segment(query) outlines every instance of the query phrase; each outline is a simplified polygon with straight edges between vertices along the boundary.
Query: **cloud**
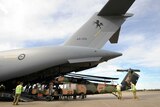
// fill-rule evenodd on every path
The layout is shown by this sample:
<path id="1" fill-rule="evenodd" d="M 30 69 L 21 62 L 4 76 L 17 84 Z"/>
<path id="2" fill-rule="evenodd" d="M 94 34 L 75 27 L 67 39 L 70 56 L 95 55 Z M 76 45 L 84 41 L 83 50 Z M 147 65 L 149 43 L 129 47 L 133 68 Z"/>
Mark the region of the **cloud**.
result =
<path id="1" fill-rule="evenodd" d="M 0 10 L 1 12 L 6 14 L 0 14 L 0 45 L 2 46 L 6 43 L 10 43 L 11 49 L 13 44 L 17 43 L 17 45 L 21 45 L 18 47 L 26 46 L 24 41 L 47 41 L 51 39 L 65 38 L 71 36 L 81 25 L 85 23 L 86 19 L 90 17 L 95 11 L 100 11 L 96 8 L 100 8 L 103 2 L 101 1 L 97 6 L 98 0 L 94 0 L 94 2 L 91 0 L 86 1 L 84 0 L 80 1 L 76 0 L 75 1 L 71 0 L 67 1 L 63 0 L 56 1 L 58 0 L 5 0 L 1 0 L 0 3 Z M 88 8 L 88 7 L 92 7 L 93 8 Z"/>
<path id="2" fill-rule="evenodd" d="M 57 6 L 59 2 L 57 1 L 56 3 L 55 1 L 51 2 L 50 0 L 43 0 L 40 2 L 37 0 L 32 0 L 34 1 L 28 0 L 14 0 L 16 1 L 8 0 L 3 1 L 3 5 L 6 9 L 8 12 L 6 16 L 2 17 L 0 24 L 1 22 L 1 28 L 0 33 L 8 37 L 2 38 L 4 39 L 2 40 L 7 39 L 12 36 L 9 35 L 12 35 L 17 38 L 12 38 L 19 41 L 26 39 L 35 39 L 42 38 L 42 36 L 46 31 L 45 27 L 39 25 L 43 22 L 43 17 L 47 17 L 45 16 L 54 13 L 56 10 L 56 6 Z M 44 35 L 43 37 L 45 38 Z M 40 21 L 41 23 L 39 23 Z"/>
<path id="3" fill-rule="evenodd" d="M 8 12 L 4 7 L 4 6 L 0 4 L 0 15 L 4 15 L 8 14 Z"/>
<path id="4" fill-rule="evenodd" d="M 108 62 L 104 62 L 100 64 L 96 67 L 91 69 L 80 72 L 80 73 L 84 74 L 82 73 L 91 75 L 106 76 L 110 76 L 108 77 L 112 76 L 110 77 L 115 76 L 113 77 L 118 76 L 122 73 L 116 72 L 117 69 L 121 69 L 121 67 L 117 65 L 114 65 L 112 62 L 114 61 L 110 61 Z"/>
<path id="5" fill-rule="evenodd" d="M 137 83 L 137 89 L 159 89 L 160 83 L 158 80 L 160 79 L 160 77 L 156 78 L 153 79 L 155 80 L 150 80 L 154 78 L 152 77 L 146 79 L 151 81 L 145 81 L 145 78 L 142 78 L 145 77 L 145 74 L 143 77 L 140 77 L 140 79 Z"/>
<path id="6" fill-rule="evenodd" d="M 147 15 L 148 14 L 155 14 L 159 13 L 159 7 L 160 9 L 159 5 L 160 1 L 159 0 L 155 0 L 154 2 L 151 0 L 136 0 L 131 9 L 130 8 L 130 12 L 135 13 L 136 13 L 135 16 L 143 17 Z"/>
<path id="7" fill-rule="evenodd" d="M 2 43 L 4 44 L 0 44 L 0 51 L 4 51 L 14 49 L 24 48 L 22 47 L 16 43 L 14 44 L 13 42 L 12 46 L 10 43 Z"/>
<path id="8" fill-rule="evenodd" d="M 153 38 L 148 38 L 148 36 L 144 35 L 132 34 L 134 35 L 128 35 L 120 42 L 122 42 L 127 45 L 125 50 L 122 51 L 123 55 L 120 60 L 125 60 L 126 63 L 132 63 L 136 64 L 140 66 L 151 67 L 159 67 L 160 69 L 160 58 L 158 58 L 159 56 L 160 50 L 159 45 L 160 47 L 160 41 L 159 43 L 160 37 L 160 35 L 157 35 Z"/>

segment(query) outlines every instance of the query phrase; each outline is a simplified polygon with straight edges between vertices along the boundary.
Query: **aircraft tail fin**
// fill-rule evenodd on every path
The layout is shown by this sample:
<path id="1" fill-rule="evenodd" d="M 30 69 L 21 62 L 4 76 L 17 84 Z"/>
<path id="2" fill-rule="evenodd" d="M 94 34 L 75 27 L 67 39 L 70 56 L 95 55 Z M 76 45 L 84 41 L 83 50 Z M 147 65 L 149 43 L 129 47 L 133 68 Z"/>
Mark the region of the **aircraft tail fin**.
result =
<path id="1" fill-rule="evenodd" d="M 134 71 L 128 71 L 127 75 L 125 77 L 121 83 L 122 87 L 121 91 L 122 89 L 122 91 L 126 90 L 131 89 L 131 88 L 130 84 L 131 86 L 130 82 L 131 82 L 136 85 L 139 78 L 139 75 Z"/>
<path id="2" fill-rule="evenodd" d="M 64 43 L 64 45 L 71 46 L 78 46 L 85 47 L 98 48 L 98 49 L 103 47 L 107 41 L 110 41 L 112 43 L 117 43 L 118 41 L 121 26 L 127 18 L 132 16 L 134 14 L 126 14 L 126 12 L 135 0 L 109 0 L 109 1 L 102 9 L 99 13 L 95 13 L 78 31 L 74 33 L 72 37 Z"/>

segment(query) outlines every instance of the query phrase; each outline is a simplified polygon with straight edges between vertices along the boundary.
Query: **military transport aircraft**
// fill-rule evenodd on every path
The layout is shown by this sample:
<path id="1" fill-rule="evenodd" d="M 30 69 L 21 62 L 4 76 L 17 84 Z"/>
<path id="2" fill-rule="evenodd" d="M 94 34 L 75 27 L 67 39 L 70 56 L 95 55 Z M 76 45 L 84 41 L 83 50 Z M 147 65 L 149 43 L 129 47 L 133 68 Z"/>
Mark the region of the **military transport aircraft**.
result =
<path id="1" fill-rule="evenodd" d="M 108 40 L 112 43 L 117 43 L 121 27 L 121 26 L 127 18 L 132 16 L 133 14 L 126 13 L 135 0 L 109 0 L 107 4 L 98 12 L 93 15 L 90 19 L 61 46 L 53 46 L 33 48 L 20 49 L 0 52 L 0 82 L 4 84 L 7 90 L 12 90 L 15 85 L 16 81 L 32 82 L 39 81 L 46 79 L 51 78 L 71 72 L 76 72 L 84 70 L 95 67 L 100 63 L 104 62 L 122 55 L 121 53 L 104 50 L 101 49 Z"/>

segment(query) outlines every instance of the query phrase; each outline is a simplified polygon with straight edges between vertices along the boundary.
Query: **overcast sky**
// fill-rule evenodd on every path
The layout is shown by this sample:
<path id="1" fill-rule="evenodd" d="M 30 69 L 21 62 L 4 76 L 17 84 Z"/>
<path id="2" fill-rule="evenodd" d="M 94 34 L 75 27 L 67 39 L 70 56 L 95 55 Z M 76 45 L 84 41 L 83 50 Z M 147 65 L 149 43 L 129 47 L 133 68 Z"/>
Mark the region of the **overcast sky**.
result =
<path id="1" fill-rule="evenodd" d="M 97 12 L 106 4 L 108 0 L 46 0 L 0 0 L 0 51 L 23 48 L 28 48 L 40 46 L 54 45 L 58 45 L 62 44 L 67 39 L 81 26 L 96 12 Z M 136 0 L 136 1 L 128 12 L 134 13 L 134 16 L 130 18 L 124 23 L 122 27 L 118 44 L 113 44 L 107 43 L 102 49 L 108 50 L 115 51 L 123 53 L 123 56 L 120 57 L 101 64 L 98 67 L 82 72 L 87 74 L 102 75 L 120 77 L 119 83 L 125 75 L 124 73 L 116 73 L 116 69 L 124 68 L 125 69 L 130 68 L 141 69 L 140 78 L 138 82 L 137 87 L 142 89 L 147 88 L 160 88 L 160 50 L 160 11 L 160 0 Z"/>

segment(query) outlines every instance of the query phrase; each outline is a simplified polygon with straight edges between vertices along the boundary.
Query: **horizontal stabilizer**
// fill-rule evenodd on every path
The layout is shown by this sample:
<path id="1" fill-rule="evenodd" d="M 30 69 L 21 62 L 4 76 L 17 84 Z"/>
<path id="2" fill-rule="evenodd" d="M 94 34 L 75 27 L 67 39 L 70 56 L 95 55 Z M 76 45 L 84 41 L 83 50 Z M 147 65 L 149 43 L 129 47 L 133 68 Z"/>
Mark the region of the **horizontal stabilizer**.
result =
<path id="1" fill-rule="evenodd" d="M 134 2 L 136 0 L 109 0 L 108 2 L 102 9 L 98 14 L 100 16 L 117 16 L 124 15 L 130 7 Z"/>
<path id="2" fill-rule="evenodd" d="M 92 57 L 88 58 L 84 58 L 74 59 L 70 59 L 68 60 L 70 64 L 71 63 L 77 63 L 90 62 L 101 61 L 99 60 L 103 57 Z"/>
<path id="3" fill-rule="evenodd" d="M 117 32 L 109 39 L 110 43 L 118 43 L 118 41 L 120 30 L 122 28 L 119 28 Z"/>

